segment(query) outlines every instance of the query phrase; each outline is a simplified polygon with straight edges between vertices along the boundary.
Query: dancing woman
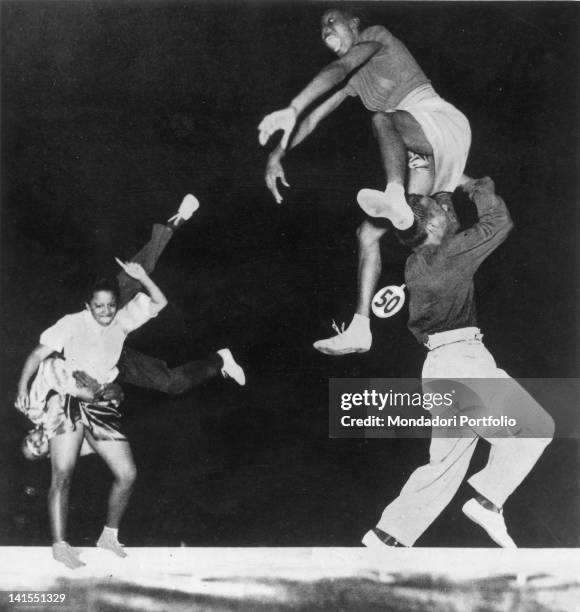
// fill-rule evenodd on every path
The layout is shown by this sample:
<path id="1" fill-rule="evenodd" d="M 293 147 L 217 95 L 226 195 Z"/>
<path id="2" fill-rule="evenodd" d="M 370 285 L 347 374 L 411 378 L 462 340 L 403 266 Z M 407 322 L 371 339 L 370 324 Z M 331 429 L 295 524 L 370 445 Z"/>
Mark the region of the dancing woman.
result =
<path id="1" fill-rule="evenodd" d="M 60 420 L 56 431 L 49 441 L 52 472 L 48 501 L 54 558 L 72 569 L 84 566 L 77 552 L 66 540 L 68 500 L 72 477 L 82 443 L 85 438 L 95 452 L 101 456 L 113 473 L 114 481 L 109 497 L 107 521 L 96 546 L 108 549 L 121 557 L 126 556 L 117 537 L 119 524 L 127 506 L 136 476 L 136 469 L 129 443 L 122 432 L 117 402 L 101 397 L 100 401 L 80 397 L 76 390 L 78 377 L 86 375 L 93 378 L 104 391 L 118 375 L 117 366 L 127 335 L 157 315 L 168 304 L 164 295 L 139 263 L 124 263 L 117 260 L 127 275 L 139 282 L 149 295 L 141 292 L 119 310 L 119 289 L 116 283 L 104 279 L 95 283 L 87 296 L 86 310 L 65 316 L 41 334 L 39 345 L 33 350 L 26 360 L 19 380 L 16 406 L 24 412 L 28 411 L 31 399 L 29 385 L 41 365 L 53 352 L 64 353 L 64 375 L 68 375 L 69 387 L 64 394 L 48 390 L 47 403 L 58 403 L 66 418 Z"/>

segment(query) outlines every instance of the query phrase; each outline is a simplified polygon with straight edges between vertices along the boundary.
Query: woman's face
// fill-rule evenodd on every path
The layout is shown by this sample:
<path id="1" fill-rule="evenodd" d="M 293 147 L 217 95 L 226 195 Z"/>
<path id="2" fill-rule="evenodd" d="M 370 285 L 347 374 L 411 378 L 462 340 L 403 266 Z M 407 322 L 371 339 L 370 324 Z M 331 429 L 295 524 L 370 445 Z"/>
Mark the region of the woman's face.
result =
<path id="1" fill-rule="evenodd" d="M 358 40 L 358 20 L 350 18 L 339 10 L 331 10 L 324 13 L 321 24 L 322 39 L 325 45 L 338 56 L 341 57 L 347 53 Z"/>
<path id="2" fill-rule="evenodd" d="M 49 445 L 48 438 L 44 436 L 42 430 L 31 430 L 25 438 L 22 445 L 22 452 L 26 459 L 33 461 L 46 457 L 49 453 Z"/>
<path id="3" fill-rule="evenodd" d="M 85 304 L 95 320 L 99 325 L 106 326 L 110 325 L 114 319 L 118 309 L 116 297 L 111 291 L 96 291 L 93 295 L 89 303 Z"/>

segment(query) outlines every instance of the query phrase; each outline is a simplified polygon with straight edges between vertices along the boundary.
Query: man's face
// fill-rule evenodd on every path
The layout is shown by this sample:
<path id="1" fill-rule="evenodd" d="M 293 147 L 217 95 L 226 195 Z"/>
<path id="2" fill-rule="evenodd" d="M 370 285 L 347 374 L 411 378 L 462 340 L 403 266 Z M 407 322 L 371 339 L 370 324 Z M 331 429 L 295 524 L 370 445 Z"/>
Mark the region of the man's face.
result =
<path id="1" fill-rule="evenodd" d="M 87 306 L 88 309 L 97 323 L 102 326 L 107 326 L 111 324 L 117 312 L 117 303 L 115 295 L 109 291 L 96 291 Z"/>
<path id="2" fill-rule="evenodd" d="M 48 438 L 44 436 L 41 430 L 32 430 L 25 438 L 22 445 L 22 451 L 26 459 L 34 461 L 41 459 L 47 456 L 49 452 L 49 445 Z"/>
<path id="3" fill-rule="evenodd" d="M 426 226 L 427 235 L 428 236 L 424 244 L 440 245 L 448 230 L 448 219 L 445 211 L 437 206 L 437 209 L 432 213 Z"/>
<path id="4" fill-rule="evenodd" d="M 324 13 L 321 24 L 321 32 L 323 41 L 328 48 L 340 57 L 346 54 L 358 40 L 358 20 L 349 18 L 344 14 L 337 10 L 332 10 Z"/>

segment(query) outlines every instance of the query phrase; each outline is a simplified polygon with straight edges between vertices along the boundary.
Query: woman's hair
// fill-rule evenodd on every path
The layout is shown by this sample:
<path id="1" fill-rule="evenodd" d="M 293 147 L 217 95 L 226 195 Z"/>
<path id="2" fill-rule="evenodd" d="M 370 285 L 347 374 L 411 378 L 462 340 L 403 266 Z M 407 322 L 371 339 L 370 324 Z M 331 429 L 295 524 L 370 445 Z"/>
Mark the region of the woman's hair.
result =
<path id="1" fill-rule="evenodd" d="M 97 292 L 106 291 L 113 294 L 118 302 L 120 297 L 120 288 L 117 279 L 101 278 L 94 282 L 86 289 L 84 302 L 89 303 Z"/>
<path id="2" fill-rule="evenodd" d="M 371 18 L 367 10 L 364 6 L 360 6 L 358 2 L 347 2 L 336 1 L 334 2 L 324 3 L 324 14 L 331 10 L 340 12 L 351 19 L 359 19 L 359 32 L 371 25 Z"/>

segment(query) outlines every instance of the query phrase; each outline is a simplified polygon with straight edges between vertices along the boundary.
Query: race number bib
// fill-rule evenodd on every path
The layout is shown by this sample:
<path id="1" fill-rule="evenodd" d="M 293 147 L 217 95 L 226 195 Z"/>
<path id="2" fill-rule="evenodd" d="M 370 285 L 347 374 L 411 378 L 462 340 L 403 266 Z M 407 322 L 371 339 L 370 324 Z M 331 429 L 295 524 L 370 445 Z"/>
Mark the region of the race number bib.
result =
<path id="1" fill-rule="evenodd" d="M 390 285 L 379 290 L 375 295 L 372 301 L 372 310 L 375 315 L 380 318 L 388 318 L 398 313 L 405 303 L 405 286 L 404 284 L 400 286 Z"/>

